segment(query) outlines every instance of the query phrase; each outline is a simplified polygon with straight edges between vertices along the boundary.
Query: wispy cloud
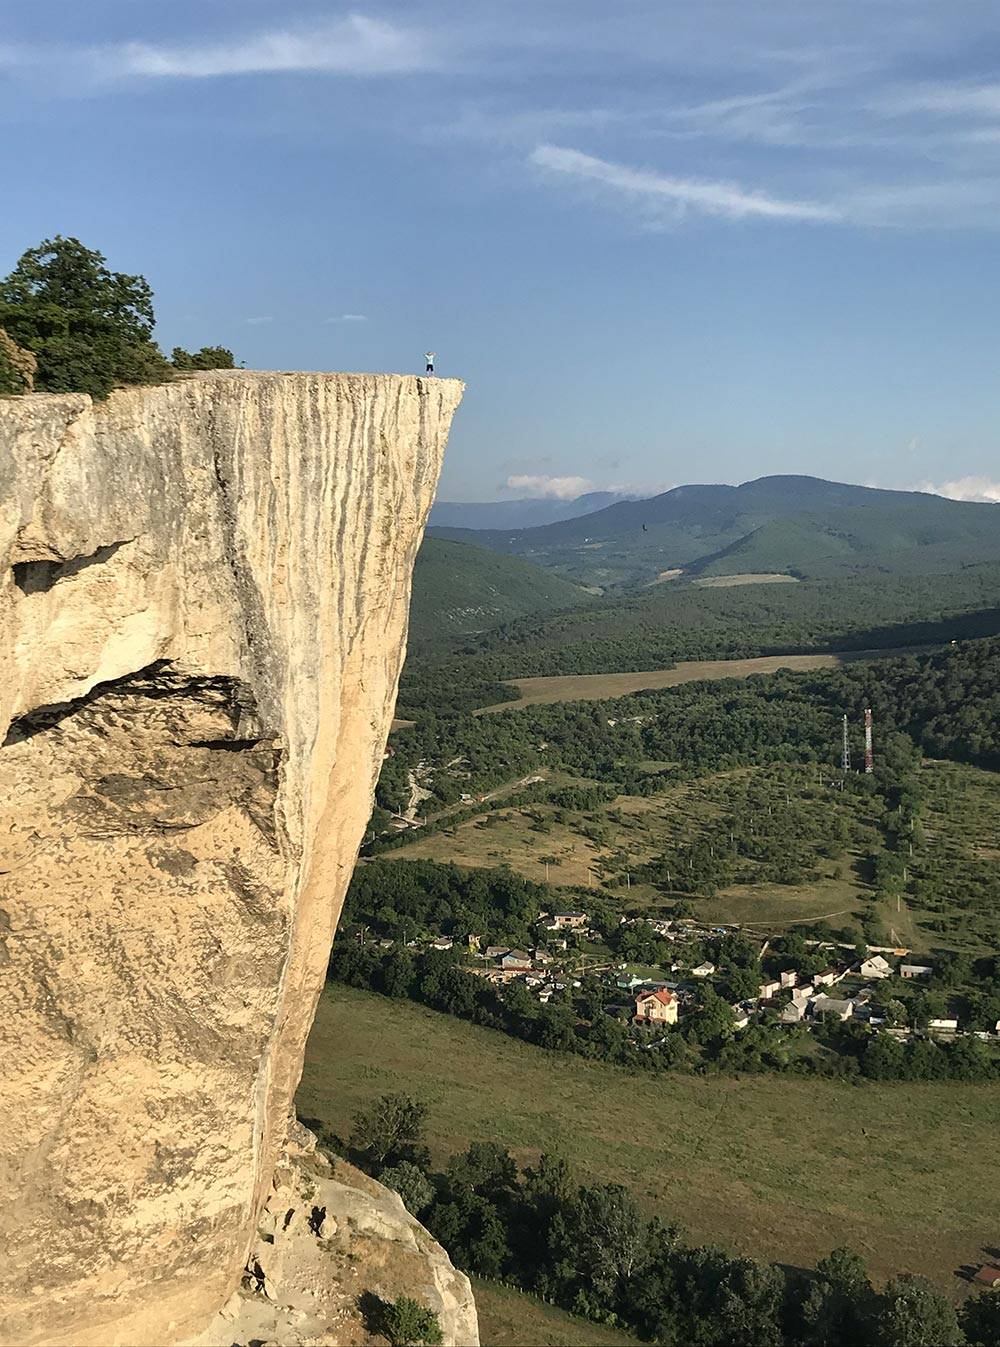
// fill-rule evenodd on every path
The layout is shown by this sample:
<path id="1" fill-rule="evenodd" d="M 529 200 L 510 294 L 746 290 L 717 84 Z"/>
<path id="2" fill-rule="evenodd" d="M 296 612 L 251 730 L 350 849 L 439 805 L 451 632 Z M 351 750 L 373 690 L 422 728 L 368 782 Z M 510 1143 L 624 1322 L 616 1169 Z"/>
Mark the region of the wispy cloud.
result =
<path id="1" fill-rule="evenodd" d="M 593 481 L 581 476 L 557 476 L 521 474 L 508 476 L 504 485 L 504 489 L 517 495 L 527 497 L 540 497 L 572 500 L 595 489 Z"/>
<path id="2" fill-rule="evenodd" d="M 267 315 L 260 315 L 248 317 L 244 320 L 245 324 L 251 326 L 261 326 L 269 324 L 274 321 L 273 316 Z"/>
<path id="3" fill-rule="evenodd" d="M 282 28 L 215 42 L 195 42 L 177 45 L 130 42 L 93 52 L 94 61 L 107 74 L 163 79 L 172 78 L 201 79 L 229 76 L 290 72 L 326 72 L 353 75 L 379 75 L 425 70 L 437 64 L 432 44 L 424 33 L 353 13 L 342 19 L 311 27 Z"/>
<path id="4" fill-rule="evenodd" d="M 596 184 L 616 195 L 653 204 L 677 216 L 690 211 L 733 220 L 756 218 L 795 221 L 836 221 L 841 213 L 834 207 L 813 202 L 779 198 L 754 190 L 747 190 L 736 182 L 706 180 L 666 175 L 652 170 L 638 169 L 592 156 L 573 149 L 551 145 L 539 145 L 529 157 L 534 165 L 552 174 Z"/>
<path id="5" fill-rule="evenodd" d="M 367 315 L 356 313 L 341 313 L 343 314 L 328 317 L 323 320 L 323 324 L 342 324 L 361 323 L 367 321 Z"/>
<path id="6" fill-rule="evenodd" d="M 921 483 L 917 489 L 958 501 L 1000 503 L 1000 480 L 995 480 L 982 476 L 973 475 L 947 481 L 937 484 L 926 482 Z"/>

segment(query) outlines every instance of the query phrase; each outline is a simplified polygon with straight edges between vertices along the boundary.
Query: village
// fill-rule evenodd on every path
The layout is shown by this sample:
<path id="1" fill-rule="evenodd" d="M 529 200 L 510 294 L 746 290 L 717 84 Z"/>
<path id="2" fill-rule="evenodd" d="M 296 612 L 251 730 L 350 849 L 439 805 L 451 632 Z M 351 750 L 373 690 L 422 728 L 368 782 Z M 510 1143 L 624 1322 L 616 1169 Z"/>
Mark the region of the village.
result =
<path id="1" fill-rule="evenodd" d="M 862 954 L 853 947 L 815 939 L 802 941 L 809 953 L 807 971 L 792 967 L 765 973 L 775 937 L 748 936 L 738 926 L 709 926 L 691 919 L 618 918 L 620 927 L 651 933 L 670 948 L 671 957 L 658 968 L 613 956 L 585 910 L 538 914 L 530 948 L 485 944 L 480 937 L 432 936 L 405 942 L 414 954 L 431 950 L 453 955 L 461 968 L 493 985 L 501 999 L 508 988 L 519 983 L 542 1005 L 569 999 L 588 981 L 596 979 L 608 995 L 604 1011 L 624 1024 L 642 1046 L 656 1046 L 655 1031 L 674 1026 L 699 1013 L 707 987 L 724 996 L 732 980 L 708 958 L 700 957 L 707 944 L 738 936 L 756 945 L 756 975 L 738 999 L 728 999 L 732 1030 L 739 1032 L 755 1022 L 809 1028 L 834 1021 L 854 1021 L 903 1041 L 917 1035 L 946 1039 L 967 1033 L 985 1042 L 1000 1042 L 1000 1019 L 986 1028 L 964 1029 L 957 1015 L 948 1013 L 917 1018 L 908 1011 L 913 992 L 933 981 L 934 966 L 912 960 L 906 948 L 870 947 Z M 389 950 L 396 942 L 382 939 L 378 945 Z"/>

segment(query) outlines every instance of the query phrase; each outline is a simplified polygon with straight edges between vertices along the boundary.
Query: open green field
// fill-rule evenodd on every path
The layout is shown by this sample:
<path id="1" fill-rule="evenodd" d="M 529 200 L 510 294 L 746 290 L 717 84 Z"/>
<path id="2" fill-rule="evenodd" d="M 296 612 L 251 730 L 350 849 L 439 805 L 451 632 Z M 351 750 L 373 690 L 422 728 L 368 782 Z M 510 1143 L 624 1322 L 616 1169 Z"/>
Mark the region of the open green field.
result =
<path id="1" fill-rule="evenodd" d="M 622 1332 L 578 1317 L 546 1303 L 534 1296 L 481 1278 L 473 1277 L 472 1282 L 479 1318 L 480 1338 L 483 1347 L 630 1347 L 639 1340 Z"/>
<path id="2" fill-rule="evenodd" d="M 745 678 L 759 674 L 769 674 L 784 669 L 804 671 L 832 668 L 862 660 L 880 659 L 919 652 L 916 647 L 907 650 L 887 649 L 820 654 L 778 655 L 743 659 L 684 661 L 671 668 L 626 673 L 586 674 L 522 678 L 505 680 L 521 692 L 521 698 L 483 708 L 474 714 L 488 714 L 527 706 L 581 700 L 611 700 L 640 691 L 674 687 L 688 682 L 732 678 Z"/>
<path id="3" fill-rule="evenodd" d="M 996 1181 L 995 1146 L 998 1100 L 996 1087 L 953 1083 L 847 1085 L 827 1080 L 768 1075 L 743 1078 L 674 1075 L 647 1079 L 608 1065 L 560 1056 L 415 1005 L 332 985 L 321 997 L 297 1102 L 300 1114 L 344 1136 L 357 1108 L 385 1091 L 403 1090 L 425 1098 L 431 1111 L 429 1143 L 436 1163 L 474 1139 L 495 1139 L 524 1161 L 546 1149 L 562 1151 L 582 1179 L 623 1182 L 649 1210 L 680 1223 L 696 1241 L 714 1241 L 742 1254 L 810 1266 L 838 1243 L 863 1252 L 878 1277 L 905 1269 L 926 1275 L 956 1297 L 966 1285 L 953 1275 L 960 1265 L 980 1261 L 983 1246 L 996 1246 L 1000 1226 L 1000 1186 Z"/>

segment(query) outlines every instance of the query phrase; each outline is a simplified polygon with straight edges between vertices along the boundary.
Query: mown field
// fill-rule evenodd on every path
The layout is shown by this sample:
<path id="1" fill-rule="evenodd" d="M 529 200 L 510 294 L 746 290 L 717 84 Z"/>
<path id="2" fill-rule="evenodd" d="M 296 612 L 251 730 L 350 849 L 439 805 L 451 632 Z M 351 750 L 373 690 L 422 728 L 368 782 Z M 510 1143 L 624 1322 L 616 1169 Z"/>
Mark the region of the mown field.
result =
<path id="1" fill-rule="evenodd" d="M 777 655 L 743 659 L 699 660 L 684 661 L 671 668 L 626 673 L 584 674 L 521 678 L 506 680 L 522 694 L 518 699 L 486 707 L 475 714 L 488 714 L 527 706 L 581 700 L 610 700 L 640 691 L 674 687 L 690 682 L 731 678 L 744 678 L 785 669 L 805 671 L 833 668 L 853 662 L 917 653 L 916 647 L 904 651 L 888 649 L 821 654 Z"/>
<path id="2" fill-rule="evenodd" d="M 472 1282 L 479 1317 L 480 1339 L 484 1347 L 630 1347 L 639 1340 L 619 1330 L 612 1329 L 572 1315 L 533 1296 L 474 1276 Z"/>
<path id="3" fill-rule="evenodd" d="M 562 1151 L 582 1179 L 622 1182 L 652 1211 L 681 1224 L 695 1241 L 711 1241 L 748 1255 L 807 1267 L 840 1243 L 864 1253 L 879 1278 L 904 1269 L 926 1275 L 955 1297 L 967 1286 L 954 1275 L 960 1266 L 979 1261 L 984 1247 L 996 1247 L 1000 1230 L 1000 1185 L 996 1184 L 995 1139 L 998 1105 L 995 1087 L 957 1084 L 848 1084 L 772 1075 L 741 1078 L 680 1075 L 646 1079 L 607 1065 L 565 1058 L 421 1007 L 333 985 L 323 993 L 311 1036 L 298 1101 L 299 1114 L 345 1136 L 355 1109 L 382 1093 L 401 1089 L 426 1099 L 431 1111 L 429 1143 L 436 1163 L 474 1139 L 495 1139 L 525 1161 L 545 1149 Z"/>

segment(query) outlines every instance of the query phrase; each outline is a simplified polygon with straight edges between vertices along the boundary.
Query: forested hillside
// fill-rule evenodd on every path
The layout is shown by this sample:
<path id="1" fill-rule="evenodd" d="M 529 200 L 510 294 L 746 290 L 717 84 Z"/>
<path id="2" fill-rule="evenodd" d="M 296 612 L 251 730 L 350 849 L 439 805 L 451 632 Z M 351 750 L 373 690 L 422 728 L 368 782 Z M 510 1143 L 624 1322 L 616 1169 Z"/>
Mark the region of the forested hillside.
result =
<path id="1" fill-rule="evenodd" d="M 498 551 L 527 557 L 579 583 L 619 588 L 652 581 L 673 567 L 718 574 L 765 571 L 812 578 L 853 573 L 871 565 L 897 577 L 946 569 L 1000 557 L 1000 510 L 994 505 L 952 501 L 926 493 L 879 490 L 804 477 L 780 476 L 759 479 L 739 486 L 682 486 L 648 500 L 620 502 L 589 516 L 516 532 L 438 530 L 439 535 L 468 540 Z"/>
<path id="2" fill-rule="evenodd" d="M 521 620 L 507 621 L 458 643 L 436 637 L 434 624 L 418 623 L 423 638 L 405 668 L 400 692 L 401 714 L 434 713 L 493 704 L 515 695 L 500 680 L 518 677 L 641 671 L 669 667 L 678 660 L 746 658 L 760 655 L 928 645 L 1000 633 L 1000 564 L 980 564 L 943 575 L 891 577 L 873 571 L 857 577 L 778 585 L 715 589 L 663 586 L 653 591 Z M 439 593 L 448 591 L 442 579 Z"/>
<path id="3" fill-rule="evenodd" d="M 583 606 L 593 602 L 590 595 L 551 572 L 547 572 L 519 558 L 502 556 L 468 544 L 426 537 L 418 554 L 414 571 L 410 619 L 410 647 L 415 653 L 449 646 L 457 638 L 473 635 L 529 615 L 538 617 L 556 610 Z"/>

